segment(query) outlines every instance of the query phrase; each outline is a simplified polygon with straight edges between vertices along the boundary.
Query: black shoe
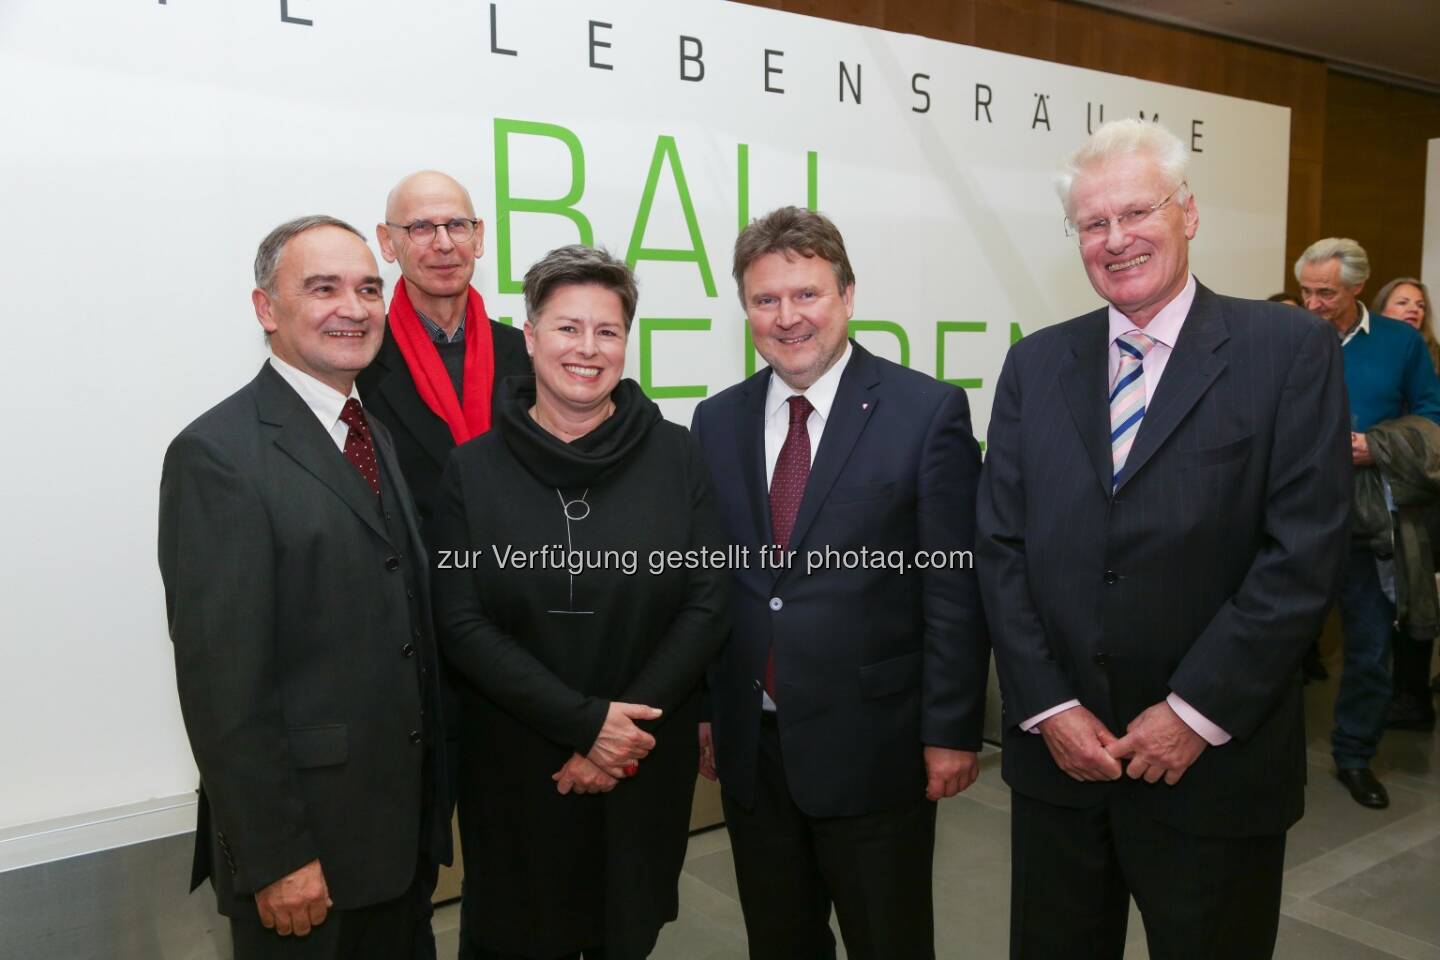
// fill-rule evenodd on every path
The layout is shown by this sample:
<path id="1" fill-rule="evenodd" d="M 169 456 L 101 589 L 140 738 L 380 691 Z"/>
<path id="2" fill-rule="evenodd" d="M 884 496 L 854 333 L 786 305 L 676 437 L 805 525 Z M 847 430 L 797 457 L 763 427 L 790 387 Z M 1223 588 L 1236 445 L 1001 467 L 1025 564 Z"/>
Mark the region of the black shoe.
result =
<path id="1" fill-rule="evenodd" d="M 1430 732 L 1436 728 L 1436 712 L 1429 703 L 1423 703 L 1410 696 L 1402 696 L 1392 700 L 1387 711 L 1385 728 L 1399 730 Z"/>
<path id="2" fill-rule="evenodd" d="M 1336 777 L 1349 791 L 1353 799 L 1362 806 L 1375 809 L 1386 809 L 1389 805 L 1388 793 L 1369 768 L 1361 768 L 1337 770 Z"/>

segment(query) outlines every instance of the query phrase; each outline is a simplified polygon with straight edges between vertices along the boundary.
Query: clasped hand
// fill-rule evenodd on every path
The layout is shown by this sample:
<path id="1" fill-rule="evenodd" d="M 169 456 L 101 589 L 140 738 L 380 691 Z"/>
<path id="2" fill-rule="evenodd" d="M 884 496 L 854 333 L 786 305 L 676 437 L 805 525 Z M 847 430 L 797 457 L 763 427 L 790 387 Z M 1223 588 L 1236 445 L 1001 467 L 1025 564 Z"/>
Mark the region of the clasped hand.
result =
<path id="1" fill-rule="evenodd" d="M 583 794 L 609 792 L 620 779 L 634 775 L 639 761 L 645 758 L 655 746 L 654 736 L 636 726 L 636 720 L 656 720 L 663 714 L 661 710 L 647 705 L 613 702 L 608 707 L 605 721 L 587 755 L 574 754 L 552 777 L 561 795 L 573 792 Z"/>
<path id="2" fill-rule="evenodd" d="M 1123 775 L 1153 783 L 1163 778 L 1168 785 L 1176 784 L 1207 746 L 1206 742 L 1178 717 L 1167 703 L 1162 701 L 1148 708 L 1129 723 L 1125 737 L 1116 738 L 1095 715 L 1082 706 L 1072 707 L 1041 722 L 1039 729 L 1054 760 L 1066 774 L 1079 781 L 1113 781 Z"/>

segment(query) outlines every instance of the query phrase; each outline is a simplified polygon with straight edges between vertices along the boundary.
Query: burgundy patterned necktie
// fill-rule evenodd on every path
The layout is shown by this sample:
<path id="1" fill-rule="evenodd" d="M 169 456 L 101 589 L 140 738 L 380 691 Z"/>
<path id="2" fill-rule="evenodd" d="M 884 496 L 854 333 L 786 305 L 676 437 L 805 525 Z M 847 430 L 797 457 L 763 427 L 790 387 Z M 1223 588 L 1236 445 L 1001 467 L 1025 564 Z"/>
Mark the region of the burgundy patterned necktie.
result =
<path id="1" fill-rule="evenodd" d="M 789 429 L 775 464 L 769 493 L 773 538 L 775 545 L 782 551 L 788 549 L 799 507 L 804 494 L 811 465 L 811 449 L 807 426 L 808 417 L 815 408 L 805 396 L 793 396 L 788 399 L 789 409 Z M 775 699 L 774 641 L 767 658 L 764 686 L 771 699 Z"/>
<path id="2" fill-rule="evenodd" d="M 379 469 L 370 429 L 359 401 L 352 397 L 346 401 L 339 418 L 349 426 L 343 452 L 345 457 L 367 483 L 374 494 L 379 495 L 380 491 Z"/>

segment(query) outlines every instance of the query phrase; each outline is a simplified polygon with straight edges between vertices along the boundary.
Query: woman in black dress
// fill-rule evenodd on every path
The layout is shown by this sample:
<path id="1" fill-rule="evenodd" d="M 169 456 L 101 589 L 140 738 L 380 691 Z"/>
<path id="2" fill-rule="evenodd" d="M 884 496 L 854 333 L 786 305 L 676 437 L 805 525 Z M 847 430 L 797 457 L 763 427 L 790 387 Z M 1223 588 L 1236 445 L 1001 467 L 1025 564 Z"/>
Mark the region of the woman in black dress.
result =
<path id="1" fill-rule="evenodd" d="M 455 449 L 445 471 L 435 520 L 436 610 L 442 649 L 462 688 L 463 718 L 459 788 L 460 828 L 465 864 L 461 957 L 543 960 L 580 957 L 626 960 L 648 956 L 664 923 L 674 919 L 698 759 L 697 728 L 703 672 L 724 638 L 727 574 L 708 552 L 724 543 L 701 458 L 686 429 L 668 422 L 632 379 L 620 379 L 637 295 L 630 268 L 601 250 L 572 245 L 549 253 L 525 275 L 526 339 L 536 376 L 507 380 L 493 430 Z"/>

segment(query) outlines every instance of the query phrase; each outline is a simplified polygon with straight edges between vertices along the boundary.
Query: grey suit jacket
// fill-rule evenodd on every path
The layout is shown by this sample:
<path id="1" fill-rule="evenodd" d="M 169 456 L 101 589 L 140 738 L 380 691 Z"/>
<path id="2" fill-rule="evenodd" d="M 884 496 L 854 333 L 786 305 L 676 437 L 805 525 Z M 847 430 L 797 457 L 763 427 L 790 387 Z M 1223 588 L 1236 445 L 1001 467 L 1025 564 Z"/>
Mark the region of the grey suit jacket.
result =
<path id="1" fill-rule="evenodd" d="M 430 624 L 427 570 L 412 505 L 385 429 L 371 417 L 380 468 L 398 495 L 381 505 L 296 392 L 267 363 L 252 382 L 189 425 L 167 450 L 161 484 L 159 550 L 182 712 L 202 782 L 195 882 L 212 875 L 220 911 L 232 917 L 253 910 L 253 892 L 318 857 L 337 908 L 346 909 L 392 899 L 408 889 L 421 849 L 437 860 L 448 859 L 448 825 L 435 807 L 443 761 L 425 730 L 439 729 L 434 715 L 436 658 Z"/>

